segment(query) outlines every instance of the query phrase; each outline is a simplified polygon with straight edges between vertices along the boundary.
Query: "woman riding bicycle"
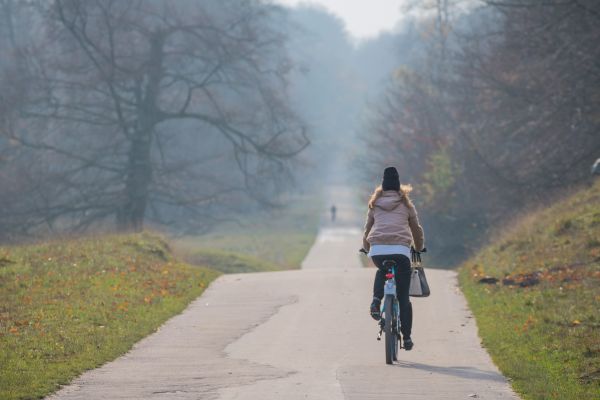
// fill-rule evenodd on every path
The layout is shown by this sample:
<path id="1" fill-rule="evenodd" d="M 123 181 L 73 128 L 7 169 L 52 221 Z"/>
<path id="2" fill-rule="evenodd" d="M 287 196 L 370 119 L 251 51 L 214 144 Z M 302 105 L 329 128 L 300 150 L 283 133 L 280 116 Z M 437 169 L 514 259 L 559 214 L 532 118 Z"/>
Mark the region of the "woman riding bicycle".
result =
<path id="1" fill-rule="evenodd" d="M 389 167 L 384 170 L 384 174 L 381 186 L 377 187 L 372 195 L 368 204 L 368 211 L 363 240 L 363 246 L 377 267 L 374 284 L 373 295 L 373 301 L 370 307 L 371 316 L 376 320 L 381 319 L 380 306 L 384 291 L 385 273 L 383 266 L 383 260 L 392 260 L 396 262 L 397 268 L 395 276 L 400 312 L 401 331 L 405 350 L 412 350 L 413 344 L 411 339 L 412 319 L 412 305 L 409 299 L 409 291 L 411 272 L 411 263 L 410 258 L 411 244 L 418 252 L 424 248 L 424 234 L 419 222 L 416 210 L 408 195 L 413 187 L 400 185 L 398 171 L 393 167 Z"/>

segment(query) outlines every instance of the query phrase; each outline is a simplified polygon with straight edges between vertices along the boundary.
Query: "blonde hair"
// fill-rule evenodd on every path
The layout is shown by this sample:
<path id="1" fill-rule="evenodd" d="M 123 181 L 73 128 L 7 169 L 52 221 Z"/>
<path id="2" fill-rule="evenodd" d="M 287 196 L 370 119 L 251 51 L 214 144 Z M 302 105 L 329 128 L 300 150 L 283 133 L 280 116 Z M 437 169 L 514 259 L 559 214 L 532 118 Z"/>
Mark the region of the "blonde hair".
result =
<path id="1" fill-rule="evenodd" d="M 413 208 L 414 206 L 411 201 L 409 197 L 409 193 L 413 190 L 412 186 L 410 184 L 406 185 L 400 185 L 398 192 L 401 197 L 401 202 L 409 208 Z M 368 205 L 370 209 L 374 208 L 375 201 L 382 196 L 383 192 L 382 186 L 380 184 L 374 191 L 369 200 Z"/>

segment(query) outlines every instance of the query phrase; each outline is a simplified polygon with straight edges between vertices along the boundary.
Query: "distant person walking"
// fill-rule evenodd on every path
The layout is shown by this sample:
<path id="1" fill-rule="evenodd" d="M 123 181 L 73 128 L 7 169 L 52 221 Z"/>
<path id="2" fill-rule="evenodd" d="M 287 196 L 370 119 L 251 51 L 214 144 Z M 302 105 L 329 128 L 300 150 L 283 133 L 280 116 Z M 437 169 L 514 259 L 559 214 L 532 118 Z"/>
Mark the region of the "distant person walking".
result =
<path id="1" fill-rule="evenodd" d="M 334 222 L 335 222 L 336 218 L 336 215 L 337 209 L 335 205 L 332 205 L 330 209 L 331 215 L 331 221 Z"/>

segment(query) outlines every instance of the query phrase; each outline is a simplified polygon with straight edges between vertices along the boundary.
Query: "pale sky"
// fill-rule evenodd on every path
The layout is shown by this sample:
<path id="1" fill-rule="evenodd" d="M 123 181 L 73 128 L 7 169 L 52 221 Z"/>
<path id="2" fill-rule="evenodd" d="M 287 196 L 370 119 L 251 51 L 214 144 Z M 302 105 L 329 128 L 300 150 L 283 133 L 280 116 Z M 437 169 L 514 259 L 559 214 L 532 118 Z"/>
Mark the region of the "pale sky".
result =
<path id="1" fill-rule="evenodd" d="M 343 20 L 349 33 L 357 39 L 363 39 L 375 36 L 382 31 L 391 30 L 399 20 L 401 15 L 401 5 L 405 2 L 402 0 L 295 0 L 274 0 L 275 2 L 286 5 L 293 6 L 300 4 L 317 4 L 323 6 L 328 10 L 339 17 Z"/>

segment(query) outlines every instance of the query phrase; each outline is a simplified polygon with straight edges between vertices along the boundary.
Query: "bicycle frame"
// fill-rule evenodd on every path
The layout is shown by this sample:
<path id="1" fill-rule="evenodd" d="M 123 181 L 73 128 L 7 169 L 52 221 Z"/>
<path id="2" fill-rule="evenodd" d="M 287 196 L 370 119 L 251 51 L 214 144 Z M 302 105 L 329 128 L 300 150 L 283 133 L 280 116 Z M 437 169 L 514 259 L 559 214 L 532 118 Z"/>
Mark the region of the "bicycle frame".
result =
<path id="1" fill-rule="evenodd" d="M 387 295 L 393 295 L 395 298 L 397 295 L 396 288 L 395 275 L 396 271 L 395 270 L 395 265 L 391 267 L 387 270 L 386 277 L 386 281 L 384 285 L 384 296 Z"/>

